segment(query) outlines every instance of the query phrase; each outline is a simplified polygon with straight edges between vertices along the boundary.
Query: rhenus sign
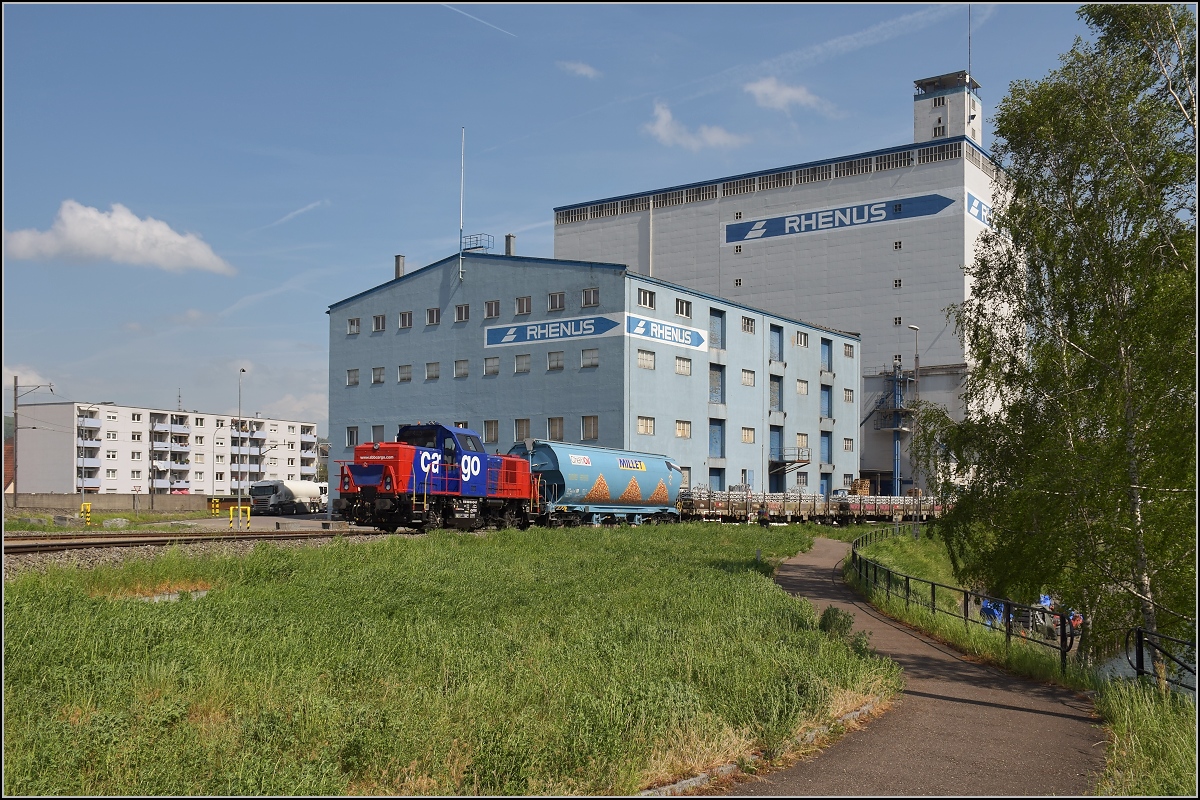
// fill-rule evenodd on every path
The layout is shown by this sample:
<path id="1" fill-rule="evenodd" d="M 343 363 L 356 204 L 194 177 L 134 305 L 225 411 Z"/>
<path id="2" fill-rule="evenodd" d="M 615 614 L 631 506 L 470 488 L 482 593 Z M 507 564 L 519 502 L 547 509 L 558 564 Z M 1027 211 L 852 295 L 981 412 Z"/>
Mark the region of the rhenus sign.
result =
<path id="1" fill-rule="evenodd" d="M 953 205 L 954 201 L 939 194 L 931 194 L 811 211 L 798 211 L 788 215 L 726 224 L 722 245 L 727 246 L 762 239 L 806 234 L 934 215 Z"/>
<path id="2" fill-rule="evenodd" d="M 485 347 L 490 348 L 546 342 L 624 335 L 698 350 L 706 348 L 706 334 L 700 330 L 629 314 L 609 314 L 513 325 L 504 325 L 485 328 Z"/>

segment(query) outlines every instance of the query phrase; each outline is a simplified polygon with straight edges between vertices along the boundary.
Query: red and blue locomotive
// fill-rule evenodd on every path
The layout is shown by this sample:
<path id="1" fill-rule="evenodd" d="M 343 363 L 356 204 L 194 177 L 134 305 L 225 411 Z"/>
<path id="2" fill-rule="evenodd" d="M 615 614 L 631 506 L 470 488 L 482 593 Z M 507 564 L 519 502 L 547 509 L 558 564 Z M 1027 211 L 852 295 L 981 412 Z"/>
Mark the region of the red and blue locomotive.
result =
<path id="1" fill-rule="evenodd" d="M 477 432 L 432 422 L 400 426 L 395 442 L 377 442 L 356 446 L 352 462 L 342 462 L 338 486 L 341 495 L 333 504 L 333 511 L 352 523 L 392 532 L 401 527 L 427 530 L 444 527 L 473 530 L 489 526 L 526 528 L 537 509 L 538 498 L 528 459 L 488 454 Z"/>

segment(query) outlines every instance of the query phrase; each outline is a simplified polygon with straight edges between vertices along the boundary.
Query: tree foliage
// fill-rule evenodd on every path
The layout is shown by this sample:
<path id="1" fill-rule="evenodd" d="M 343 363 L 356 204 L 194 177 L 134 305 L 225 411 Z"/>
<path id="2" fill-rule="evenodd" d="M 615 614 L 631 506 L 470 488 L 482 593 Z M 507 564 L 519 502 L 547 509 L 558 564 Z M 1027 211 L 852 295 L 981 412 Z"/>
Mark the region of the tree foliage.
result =
<path id="1" fill-rule="evenodd" d="M 997 177 L 992 229 L 980 237 L 974 263 L 966 268 L 970 297 L 951 312 L 971 365 L 964 387 L 965 418 L 957 424 L 944 415 L 925 412 L 918 449 L 955 503 L 940 525 L 962 579 L 1017 598 L 1035 598 L 1043 589 L 1086 614 L 1092 626 L 1088 646 L 1101 650 L 1131 625 L 1194 636 L 1196 534 L 1195 517 L 1196 280 L 1195 16 L 1188 5 L 1084 5 L 1079 13 L 1096 34 L 1093 42 L 1077 40 L 1056 71 L 1037 81 L 1015 81 L 996 112 L 994 156 L 1004 169 Z"/>

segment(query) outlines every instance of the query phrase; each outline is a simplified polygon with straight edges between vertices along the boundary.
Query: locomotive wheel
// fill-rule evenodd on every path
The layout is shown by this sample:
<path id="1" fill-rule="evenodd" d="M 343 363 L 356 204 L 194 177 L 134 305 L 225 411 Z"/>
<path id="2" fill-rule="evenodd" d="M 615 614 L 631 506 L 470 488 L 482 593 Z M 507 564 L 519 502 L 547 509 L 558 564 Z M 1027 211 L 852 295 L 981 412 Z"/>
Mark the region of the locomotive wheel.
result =
<path id="1" fill-rule="evenodd" d="M 503 511 L 501 522 L 504 529 L 521 529 L 521 519 L 516 509 L 509 507 Z"/>
<path id="2" fill-rule="evenodd" d="M 443 527 L 443 516 L 441 510 L 432 506 L 425 514 L 425 519 L 424 530 L 435 530 Z"/>

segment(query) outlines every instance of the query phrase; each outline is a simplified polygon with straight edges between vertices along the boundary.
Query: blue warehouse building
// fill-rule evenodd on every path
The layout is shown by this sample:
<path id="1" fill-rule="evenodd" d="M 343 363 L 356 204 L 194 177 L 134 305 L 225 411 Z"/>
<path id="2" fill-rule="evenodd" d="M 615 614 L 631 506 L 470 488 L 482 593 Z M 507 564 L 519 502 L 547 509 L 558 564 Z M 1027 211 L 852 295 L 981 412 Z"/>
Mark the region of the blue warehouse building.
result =
<path id="1" fill-rule="evenodd" d="M 332 460 L 349 460 L 356 443 L 393 440 L 399 424 L 431 420 L 472 428 L 481 434 L 489 451 L 505 452 L 528 439 L 546 439 L 668 455 L 684 468 L 685 484 L 720 489 L 743 483 L 760 492 L 792 490 L 824 494 L 850 485 L 858 475 L 860 336 L 783 317 L 632 271 L 624 264 L 538 258 L 467 251 L 405 274 L 399 256 L 394 279 L 329 306 L 329 417 Z"/>

